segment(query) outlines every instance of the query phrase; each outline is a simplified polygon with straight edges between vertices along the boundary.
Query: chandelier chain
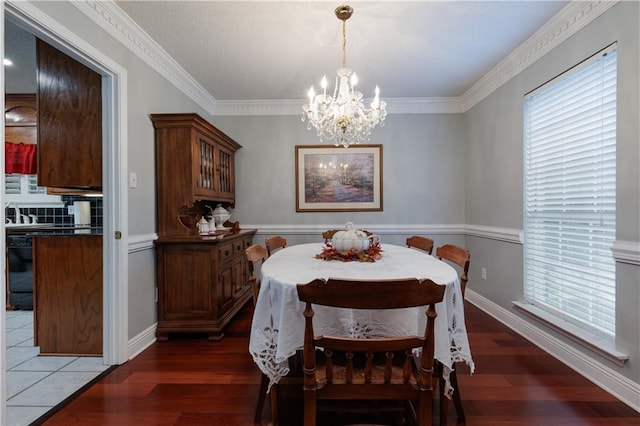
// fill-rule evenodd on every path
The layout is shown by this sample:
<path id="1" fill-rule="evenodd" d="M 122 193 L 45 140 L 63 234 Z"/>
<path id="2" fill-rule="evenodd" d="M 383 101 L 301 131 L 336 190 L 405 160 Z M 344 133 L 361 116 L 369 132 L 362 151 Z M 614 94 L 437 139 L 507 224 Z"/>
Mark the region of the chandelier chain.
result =
<path id="1" fill-rule="evenodd" d="M 345 69 L 346 67 L 346 20 L 342 20 L 342 34 L 343 38 L 342 45 L 342 68 Z"/>

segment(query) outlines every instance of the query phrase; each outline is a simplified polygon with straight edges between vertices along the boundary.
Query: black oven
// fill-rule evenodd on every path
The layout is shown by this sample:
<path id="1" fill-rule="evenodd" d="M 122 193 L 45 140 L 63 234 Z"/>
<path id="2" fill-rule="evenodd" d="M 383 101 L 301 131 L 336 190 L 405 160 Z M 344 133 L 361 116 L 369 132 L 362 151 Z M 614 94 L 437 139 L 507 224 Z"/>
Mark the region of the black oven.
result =
<path id="1" fill-rule="evenodd" d="M 33 279 L 32 244 L 32 237 L 23 235 L 11 234 L 7 236 L 7 267 L 8 271 L 7 300 L 7 305 L 9 309 L 22 310 L 33 310 Z"/>

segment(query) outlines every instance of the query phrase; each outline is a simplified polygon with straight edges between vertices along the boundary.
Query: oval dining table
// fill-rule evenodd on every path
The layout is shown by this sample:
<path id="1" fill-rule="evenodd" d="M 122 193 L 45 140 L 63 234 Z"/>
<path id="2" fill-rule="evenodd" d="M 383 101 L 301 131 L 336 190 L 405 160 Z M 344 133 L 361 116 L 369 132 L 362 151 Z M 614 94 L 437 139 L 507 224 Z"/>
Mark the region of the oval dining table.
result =
<path id="1" fill-rule="evenodd" d="M 458 275 L 455 269 L 448 264 L 420 250 L 391 244 L 381 244 L 381 258 L 373 262 L 326 260 L 315 258 L 324 249 L 322 242 L 289 246 L 273 253 L 263 264 L 261 270 L 261 284 L 252 322 L 249 351 L 259 368 L 270 380 L 269 387 L 289 373 L 288 359 L 302 348 L 304 336 L 304 304 L 298 300 L 296 285 L 307 283 L 317 278 L 373 279 L 428 278 L 438 284 L 446 286 L 444 300 L 436 305 L 435 338 L 434 357 L 442 364 L 446 387 L 446 395 L 451 396 L 452 390 L 448 377 L 454 362 L 466 362 L 473 373 L 474 368 L 465 326 L 463 300 Z M 314 325 L 316 334 L 347 335 L 361 337 L 373 337 L 423 333 L 426 321 L 425 308 L 411 308 L 388 310 L 355 311 L 324 307 L 315 307 Z"/>

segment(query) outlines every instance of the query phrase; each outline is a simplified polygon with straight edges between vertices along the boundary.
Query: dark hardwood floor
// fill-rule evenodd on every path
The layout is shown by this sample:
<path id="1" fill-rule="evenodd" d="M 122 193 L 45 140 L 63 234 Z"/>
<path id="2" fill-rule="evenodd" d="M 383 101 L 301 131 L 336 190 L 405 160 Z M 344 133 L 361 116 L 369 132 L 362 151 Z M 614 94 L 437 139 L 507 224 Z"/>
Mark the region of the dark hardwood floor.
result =
<path id="1" fill-rule="evenodd" d="M 47 419 L 38 423 L 48 426 L 93 425 L 215 426 L 236 425 L 251 425 L 261 374 L 248 353 L 248 337 L 253 306 L 249 303 L 227 329 L 223 341 L 210 342 L 203 336 L 173 336 L 169 341 L 156 343 L 129 362 L 116 368 Z M 472 352 L 476 366 L 476 373 L 470 376 L 466 367 L 459 367 L 458 378 L 467 417 L 466 425 L 563 425 L 576 426 L 580 425 L 625 426 L 640 425 L 640 414 L 559 362 L 472 305 L 466 304 L 466 318 Z M 279 409 L 282 426 L 301 426 L 301 386 L 291 385 L 282 389 Z M 449 409 L 449 424 L 456 425 L 455 411 L 451 403 Z M 262 425 L 268 425 L 269 404 L 265 404 Z M 335 426 L 339 423 L 333 419 L 322 424 Z"/>

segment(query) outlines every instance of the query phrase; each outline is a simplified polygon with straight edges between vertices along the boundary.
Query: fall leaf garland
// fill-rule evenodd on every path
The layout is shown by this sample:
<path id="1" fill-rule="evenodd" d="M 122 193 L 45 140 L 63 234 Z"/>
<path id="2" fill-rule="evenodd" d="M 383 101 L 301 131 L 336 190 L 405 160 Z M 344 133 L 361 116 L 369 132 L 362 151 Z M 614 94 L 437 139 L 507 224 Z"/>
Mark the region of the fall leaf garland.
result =
<path id="1" fill-rule="evenodd" d="M 345 262 L 355 261 L 362 262 L 374 262 L 382 257 L 382 249 L 379 243 L 373 243 L 365 250 L 360 251 L 354 248 L 340 252 L 329 243 L 326 243 L 323 247 L 322 252 L 314 256 L 315 258 L 325 260 L 339 260 Z"/>

